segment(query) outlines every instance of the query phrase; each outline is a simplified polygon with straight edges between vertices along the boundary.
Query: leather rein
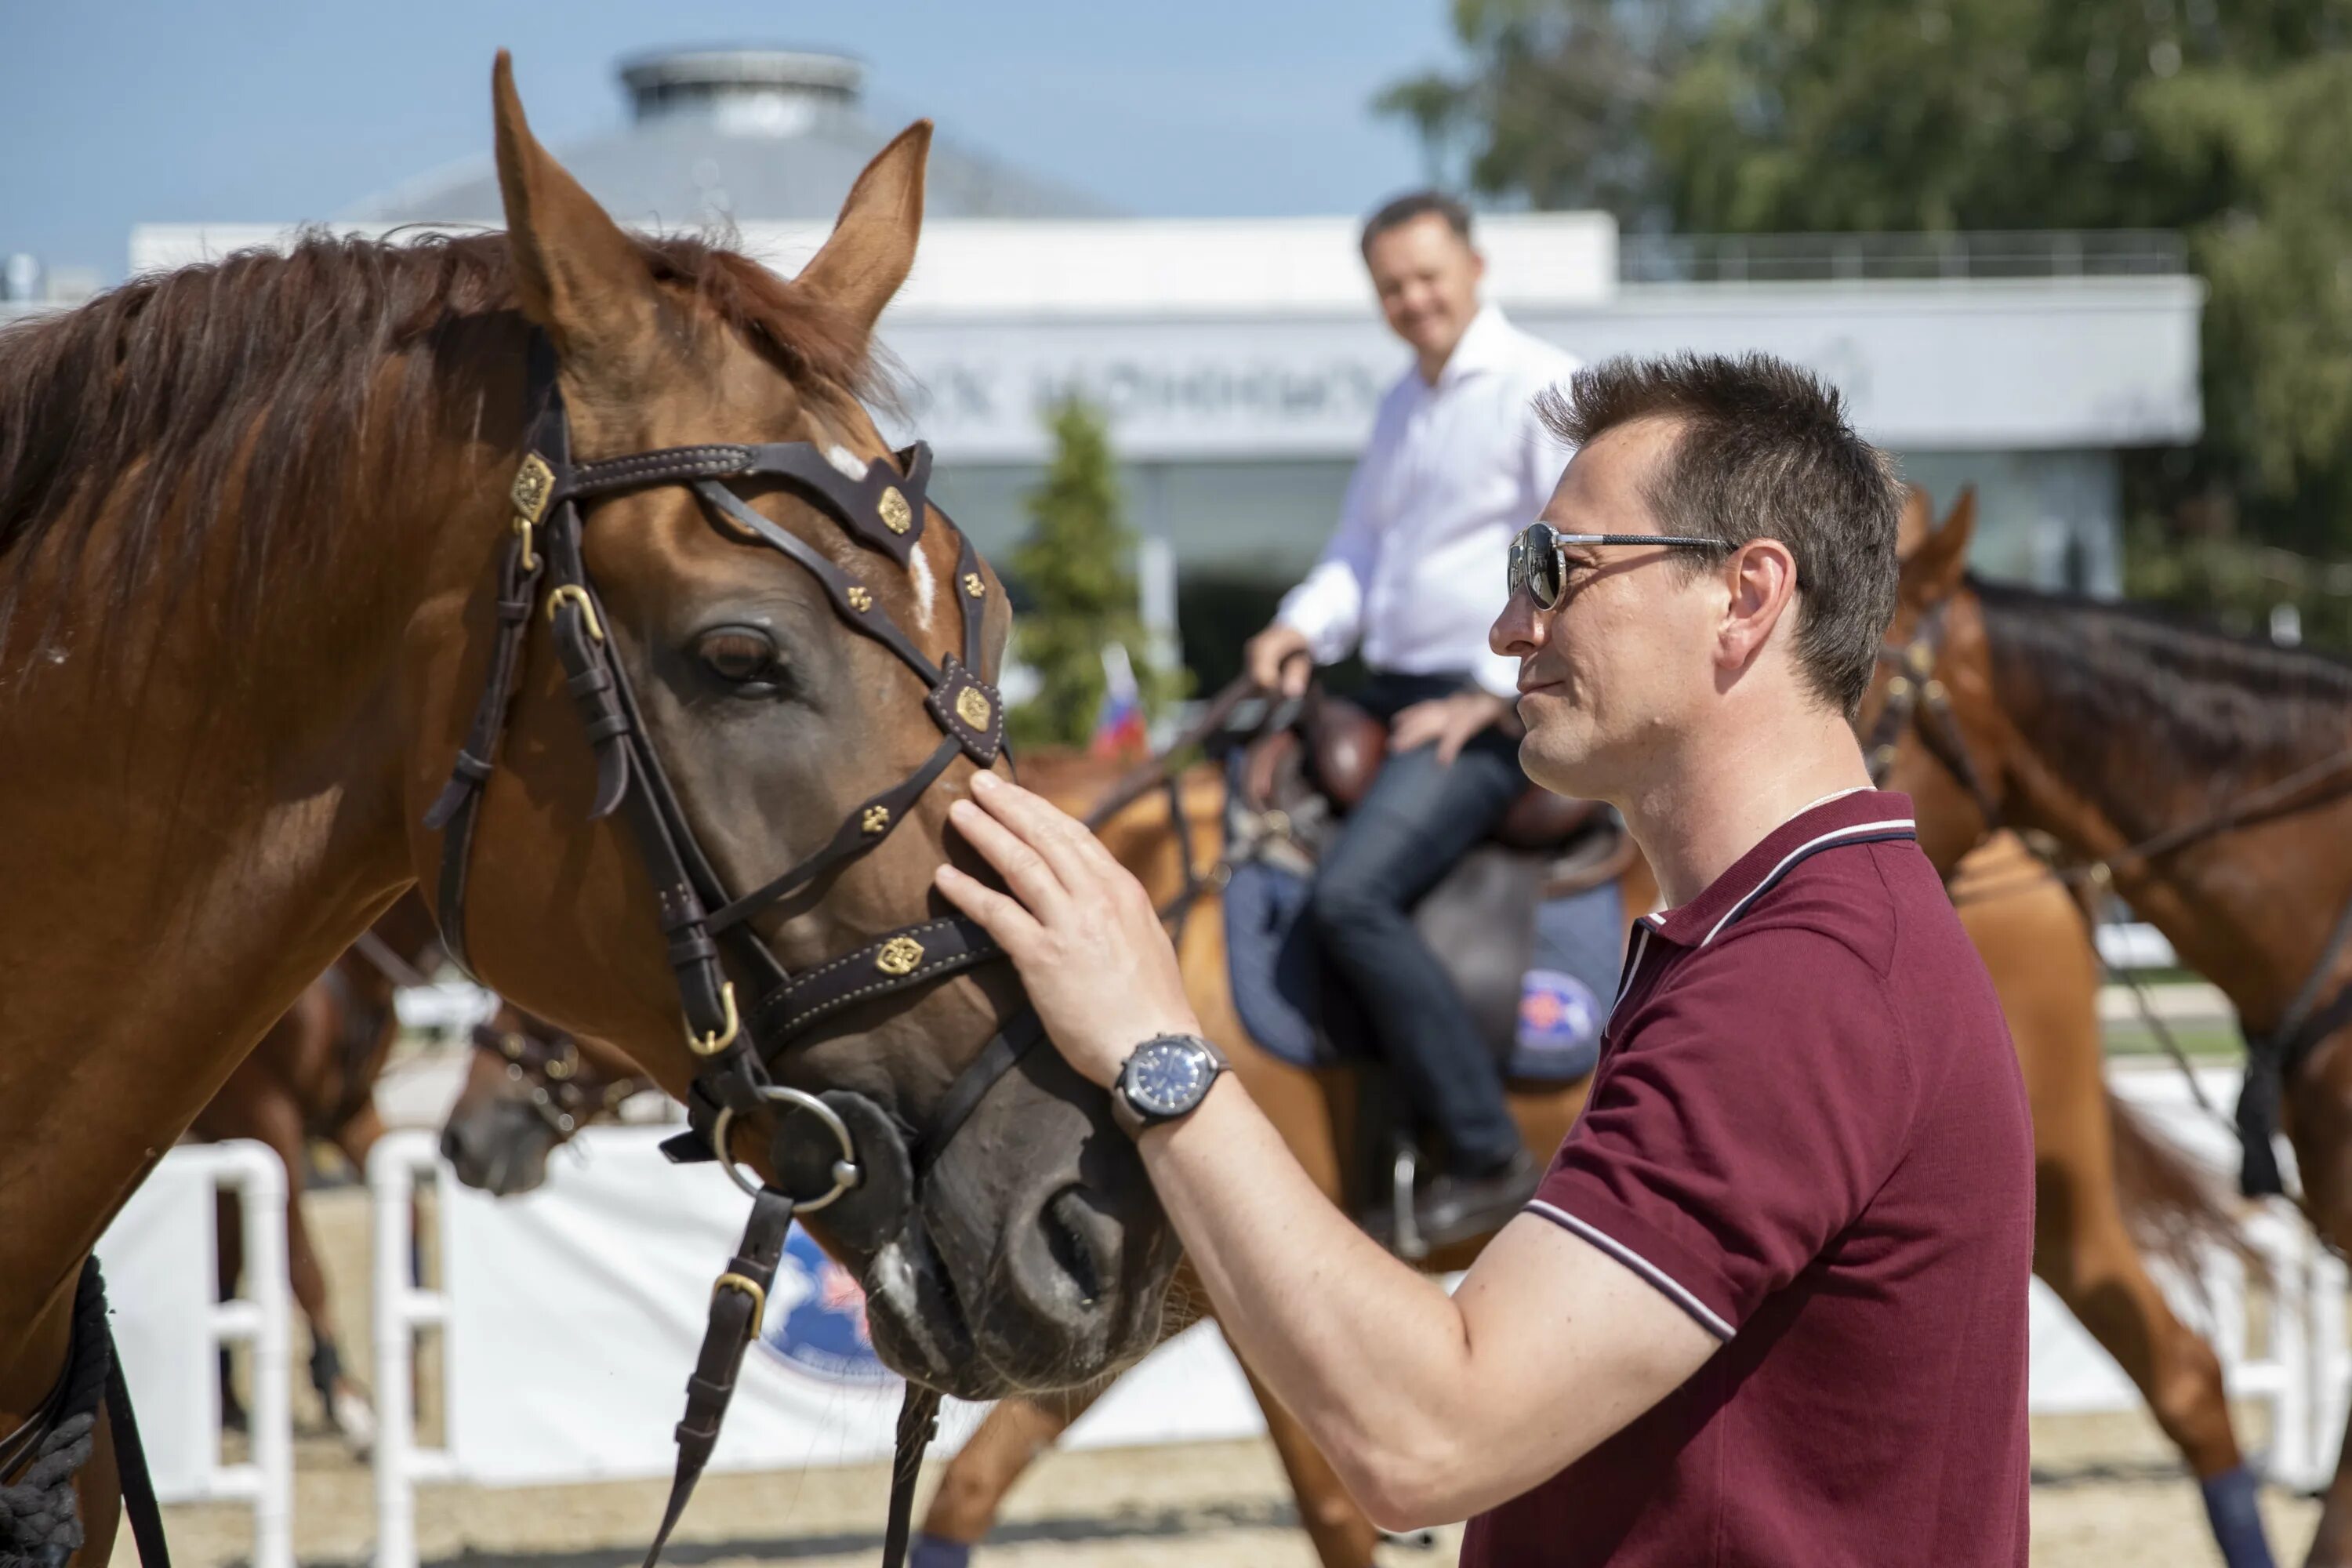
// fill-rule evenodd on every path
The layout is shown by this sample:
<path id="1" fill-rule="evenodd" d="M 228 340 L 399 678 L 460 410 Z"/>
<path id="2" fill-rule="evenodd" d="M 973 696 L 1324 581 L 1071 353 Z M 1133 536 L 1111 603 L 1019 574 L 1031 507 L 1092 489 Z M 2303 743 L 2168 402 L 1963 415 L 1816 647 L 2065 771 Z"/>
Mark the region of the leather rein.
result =
<path id="1" fill-rule="evenodd" d="M 754 1202 L 739 1251 L 714 1285 L 709 1321 L 688 1393 L 672 1492 L 645 1563 L 653 1568 L 708 1461 L 795 1215 L 828 1211 L 828 1230 L 877 1247 L 903 1226 L 919 1181 L 992 1087 L 1045 1037 L 1033 1010 L 1014 1015 L 951 1083 L 927 1127 L 913 1136 L 883 1107 L 848 1089 L 812 1092 L 780 1082 L 788 1053 L 814 1026 L 860 1004 L 906 992 L 1004 957 L 982 931 L 961 918 L 908 924 L 796 975 L 789 973 L 751 927 L 751 917 L 878 847 L 959 755 L 989 768 L 1003 750 L 1002 697 L 982 676 L 986 581 L 972 543 L 962 534 L 951 592 L 961 608 L 962 650 L 934 664 L 889 616 L 868 584 L 742 501 L 729 480 L 781 479 L 893 570 L 906 570 L 927 526 L 930 452 L 921 443 L 868 465 L 809 442 L 692 445 L 585 462 L 573 459 L 551 343 L 535 330 L 529 357 L 527 446 L 510 490 L 515 515 L 496 570 L 496 631 L 482 696 L 447 784 L 424 820 L 444 834 L 437 917 L 450 957 L 467 972 L 467 874 L 484 786 L 492 775 L 534 614 L 543 613 L 597 764 L 592 820 L 623 813 L 654 888 L 690 1049 L 700 1064 L 688 1095 L 689 1131 L 663 1145 L 673 1162 L 717 1161 Z M 846 627 L 882 644 L 923 681 L 925 709 L 943 734 L 938 749 L 902 781 L 852 809 L 824 846 L 756 889 L 732 897 L 714 870 L 662 766 L 583 558 L 583 507 L 610 495 L 675 484 L 691 489 L 721 537 L 777 551 L 814 577 Z M 883 1562 L 898 1568 L 907 1551 L 915 1474 L 935 1428 L 939 1394 L 909 1381 L 901 1416 Z M 730 1152 L 732 1124 L 762 1110 L 778 1111 L 770 1184 L 749 1181 Z M 759 993 L 745 1009 L 721 958 L 721 942 Z"/>

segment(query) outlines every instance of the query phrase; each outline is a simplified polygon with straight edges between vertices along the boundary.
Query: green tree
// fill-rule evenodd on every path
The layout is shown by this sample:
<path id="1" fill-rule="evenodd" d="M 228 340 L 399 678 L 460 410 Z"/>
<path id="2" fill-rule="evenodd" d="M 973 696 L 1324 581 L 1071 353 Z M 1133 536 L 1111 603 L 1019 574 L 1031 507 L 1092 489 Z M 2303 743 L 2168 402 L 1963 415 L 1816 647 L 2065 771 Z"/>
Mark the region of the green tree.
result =
<path id="1" fill-rule="evenodd" d="M 1671 10 L 1669 22 L 1629 0 L 1456 0 L 1454 24 L 1468 58 L 1465 70 L 1398 84 L 1380 102 L 1412 120 L 1489 197 L 1533 203 L 1601 202 L 1632 228 L 1768 232 L 2153 227 L 2180 230 L 2210 289 L 2202 347 L 2206 434 L 2190 452 L 2137 455 L 2126 468 L 2136 546 L 2159 549 L 2186 538 L 2275 546 L 2341 560 L 2352 549 L 2352 0 L 1738 0 Z M 2263 571 L 2174 577 L 2172 596 L 2225 600 Z M 1572 57 L 1583 48 L 1630 52 L 1620 96 Z"/>
<path id="2" fill-rule="evenodd" d="M 1468 71 L 1426 73 L 1399 81 L 1378 95 L 1375 110 L 1409 120 L 1420 133 L 1438 184 L 1464 182 L 1487 195 L 1514 199 L 1540 209 L 1605 207 L 1631 227 L 1663 222 L 1664 183 L 1649 134 L 1649 119 L 1705 36 L 1709 5 L 1686 0 L 1454 0 L 1453 26 L 1472 59 Z"/>
<path id="3" fill-rule="evenodd" d="M 1084 745 L 1092 732 L 1106 692 L 1103 649 L 1114 641 L 1128 649 L 1150 714 L 1177 691 L 1174 680 L 1151 667 L 1131 563 L 1136 537 L 1127 525 L 1107 424 L 1099 413 L 1074 397 L 1056 405 L 1048 418 L 1055 447 L 1046 477 L 1027 500 L 1033 525 L 1008 562 L 1027 606 L 1017 623 L 1013 652 L 1040 678 L 1035 697 L 1007 712 L 1008 728 L 1016 745 Z"/>

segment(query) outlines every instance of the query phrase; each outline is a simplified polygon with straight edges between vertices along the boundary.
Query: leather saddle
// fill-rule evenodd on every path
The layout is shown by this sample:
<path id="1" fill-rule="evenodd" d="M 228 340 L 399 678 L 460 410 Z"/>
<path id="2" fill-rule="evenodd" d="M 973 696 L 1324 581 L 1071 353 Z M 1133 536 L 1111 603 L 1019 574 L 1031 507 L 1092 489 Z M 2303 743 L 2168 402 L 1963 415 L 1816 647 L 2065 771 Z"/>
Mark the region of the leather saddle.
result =
<path id="1" fill-rule="evenodd" d="M 1308 689 L 1294 722 L 1262 734 L 1246 746 L 1237 774 L 1242 805 L 1257 811 L 1280 811 L 1289 817 L 1307 797 L 1320 797 L 1333 816 L 1343 816 L 1362 799 L 1387 757 L 1388 727 L 1363 708 L 1317 689 Z M 1530 783 L 1491 834 L 1489 843 L 1506 850 L 1573 862 L 1559 868 L 1571 879 L 1606 866 L 1583 885 L 1616 877 L 1632 858 L 1633 847 L 1621 822 L 1598 802 L 1564 797 Z M 1545 890 L 1557 896 L 1559 877 L 1546 876 Z"/>

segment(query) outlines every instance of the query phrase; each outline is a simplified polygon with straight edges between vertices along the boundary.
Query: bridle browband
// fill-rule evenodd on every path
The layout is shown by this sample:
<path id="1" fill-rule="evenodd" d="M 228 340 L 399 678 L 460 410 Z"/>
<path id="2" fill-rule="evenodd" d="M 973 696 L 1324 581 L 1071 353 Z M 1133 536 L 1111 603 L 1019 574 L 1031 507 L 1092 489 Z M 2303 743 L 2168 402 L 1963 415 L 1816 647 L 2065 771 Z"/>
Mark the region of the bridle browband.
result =
<path id="1" fill-rule="evenodd" d="M 868 1098 L 841 1089 L 814 1093 L 779 1083 L 784 1054 L 814 1026 L 860 1004 L 897 994 L 1004 957 L 982 930 L 961 917 L 904 925 L 795 976 L 753 932 L 751 917 L 879 846 L 960 754 L 985 769 L 1003 752 L 1002 697 L 982 676 L 987 582 L 970 538 L 961 534 L 952 593 L 961 609 L 962 649 L 934 664 L 890 617 L 869 585 L 742 501 L 728 480 L 780 479 L 897 570 L 906 570 L 926 528 L 930 455 L 921 443 L 871 464 L 804 442 L 698 445 L 575 463 L 551 342 L 535 330 L 529 353 L 527 447 L 510 489 L 515 514 L 497 567 L 496 632 L 482 695 L 448 782 L 424 818 L 443 836 L 437 917 L 450 957 L 468 971 L 465 919 L 468 863 L 484 787 L 493 772 L 534 614 L 543 611 L 597 765 L 592 820 L 624 812 L 654 888 L 690 1049 L 701 1064 L 688 1094 L 689 1131 L 663 1145 L 673 1161 L 717 1160 L 754 1204 L 739 1252 L 714 1286 L 709 1324 L 678 1430 L 678 1467 L 663 1521 L 645 1561 L 652 1568 L 707 1463 L 794 1215 L 829 1209 L 828 1229 L 875 1248 L 902 1226 L 918 1183 L 994 1084 L 1045 1037 L 1033 1010 L 1008 1021 L 951 1084 L 910 1152 L 904 1125 Z M 704 854 L 656 753 L 583 560 L 583 505 L 610 495 L 671 484 L 691 488 L 723 536 L 775 550 L 815 577 L 845 626 L 882 644 L 924 681 L 924 706 L 943 734 L 932 755 L 898 784 L 853 808 L 824 845 L 757 889 L 731 897 Z M 896 1568 L 905 1554 L 916 1466 L 934 1428 L 939 1394 L 910 1381 L 901 1420 L 884 1563 Z M 770 1151 L 774 1181 L 754 1186 L 732 1159 L 728 1137 L 735 1121 L 772 1109 L 781 1113 Z M 721 961 L 722 939 L 761 989 L 747 1013 Z M 803 1118 L 818 1123 L 818 1140 L 793 1135 Z"/>

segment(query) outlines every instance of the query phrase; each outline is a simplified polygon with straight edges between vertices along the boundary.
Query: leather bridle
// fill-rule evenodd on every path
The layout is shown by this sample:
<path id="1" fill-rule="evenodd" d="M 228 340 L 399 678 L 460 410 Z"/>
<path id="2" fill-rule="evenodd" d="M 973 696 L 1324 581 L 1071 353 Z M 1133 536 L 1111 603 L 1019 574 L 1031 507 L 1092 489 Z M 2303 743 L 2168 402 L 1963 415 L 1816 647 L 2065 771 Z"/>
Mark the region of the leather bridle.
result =
<path id="1" fill-rule="evenodd" d="M 2241 1190 L 2251 1198 L 2280 1193 L 2284 1188 L 2270 1140 L 2278 1127 L 2284 1081 L 2316 1046 L 2352 1020 L 2352 980 L 2327 992 L 2326 984 L 2352 942 L 2352 898 L 2347 898 L 2314 961 L 2273 1027 L 2261 1031 L 2240 1023 L 2249 1054 L 2233 1124 L 2242 1142 Z M 1906 731 L 1915 731 L 1923 745 L 1961 784 L 1979 809 L 1986 837 L 2008 826 L 1969 752 L 1945 686 L 1933 673 L 1941 659 L 1950 599 L 1928 607 L 1908 644 L 1883 644 L 1878 661 L 1895 669 L 1886 683 L 1886 700 L 1864 748 L 1873 784 L 1882 784 Z M 2046 872 L 2070 889 L 2110 889 L 2118 866 L 2146 864 L 2225 834 L 2326 803 L 2352 789 L 2352 749 L 2332 754 L 2196 819 L 2171 826 L 2096 859 L 2062 866 L 2045 835 L 2023 834 L 2021 838 Z M 2189 1065 L 2143 995 L 2141 1012 L 2186 1075 Z M 2107 961 L 2093 941 L 2093 951 L 2108 979 L 2141 993 L 2137 979 Z M 2191 1074 L 2191 1090 L 2201 1104 L 2203 1097 Z"/>
<path id="2" fill-rule="evenodd" d="M 526 1103 L 558 1140 L 568 1140 L 583 1125 L 599 1115 L 614 1113 L 631 1097 L 658 1088 L 650 1077 L 635 1072 L 608 1079 L 586 1060 L 573 1037 L 559 1032 L 548 1037 L 522 1030 L 500 1030 L 489 1022 L 476 1026 L 471 1037 L 474 1047 L 502 1060 L 509 1081 L 529 1087 Z"/>
<path id="3" fill-rule="evenodd" d="M 541 607 L 597 763 L 592 820 L 624 813 L 654 888 L 690 1049 L 701 1064 L 688 1098 L 690 1131 L 663 1145 L 673 1161 L 717 1160 L 754 1204 L 739 1252 L 714 1286 L 709 1323 L 679 1428 L 677 1473 L 661 1527 L 645 1561 L 652 1568 L 707 1463 L 794 1215 L 828 1210 L 827 1228 L 845 1240 L 877 1248 L 900 1229 L 919 1181 L 992 1087 L 1044 1037 L 1034 1010 L 1014 1015 L 952 1082 L 927 1126 L 914 1138 L 882 1106 L 846 1089 L 811 1092 L 779 1082 L 786 1053 L 815 1026 L 845 1011 L 1004 957 L 974 923 L 957 917 L 907 924 L 795 976 L 752 931 L 751 917 L 878 847 L 959 756 L 988 768 L 1003 751 L 1002 697 L 982 676 L 987 582 L 970 538 L 961 535 L 952 594 L 961 610 L 962 650 L 934 664 L 888 616 L 871 586 L 744 502 L 729 486 L 736 479 L 777 479 L 816 506 L 889 569 L 906 570 L 926 531 L 930 457 L 921 443 L 871 464 L 807 442 L 698 445 L 575 462 L 551 343 L 534 331 L 529 360 L 527 447 L 510 489 L 515 517 L 497 567 L 495 637 L 483 693 L 447 784 L 424 820 L 444 834 L 437 916 L 450 957 L 467 968 L 466 893 L 473 835 L 522 663 L 530 621 Z M 584 560 L 583 507 L 604 497 L 671 484 L 691 488 L 721 536 L 774 550 L 815 577 L 842 623 L 887 647 L 924 682 L 924 707 L 943 735 L 931 755 L 897 784 L 852 809 L 824 846 L 758 889 L 732 897 L 712 868 L 655 750 Z M 916 1466 L 935 1426 L 938 1393 L 908 1382 L 884 1560 L 895 1568 L 905 1553 Z M 754 1185 L 729 1152 L 733 1123 L 766 1110 L 781 1113 L 770 1151 L 773 1181 Z M 721 942 L 760 992 L 745 1010 L 721 959 Z"/>
<path id="4" fill-rule="evenodd" d="M 1916 731 L 1925 749 L 1954 775 L 1980 811 L 1988 835 L 2001 826 L 1999 805 L 1973 760 L 1945 684 L 1934 673 L 1940 660 L 1948 624 L 1949 599 L 1942 599 L 1925 610 L 1911 638 L 1905 644 L 1883 643 L 1877 657 L 1879 666 L 1895 670 L 1885 683 L 1885 700 L 1864 749 L 1873 786 L 1882 786 L 1906 731 Z"/>

